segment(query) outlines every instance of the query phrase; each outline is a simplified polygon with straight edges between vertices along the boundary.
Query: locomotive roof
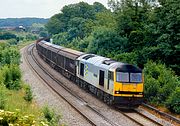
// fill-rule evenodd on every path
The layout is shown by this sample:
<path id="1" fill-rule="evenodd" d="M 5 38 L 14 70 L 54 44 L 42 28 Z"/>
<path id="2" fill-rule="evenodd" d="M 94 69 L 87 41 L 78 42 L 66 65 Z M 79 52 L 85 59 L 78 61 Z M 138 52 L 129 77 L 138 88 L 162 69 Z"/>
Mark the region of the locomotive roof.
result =
<path id="1" fill-rule="evenodd" d="M 83 55 L 77 59 L 80 60 L 86 63 L 92 64 L 96 66 L 99 66 L 103 68 L 108 69 L 115 63 L 117 63 L 117 61 L 112 60 L 112 59 L 96 55 L 92 54 L 85 54 L 87 55 Z"/>
<path id="2" fill-rule="evenodd" d="M 104 57 L 92 54 L 85 54 L 87 55 L 82 55 L 82 56 L 78 58 L 78 60 L 83 61 L 85 63 L 93 64 L 93 65 L 101 67 L 101 68 L 113 71 L 115 70 L 122 71 L 128 71 L 141 72 L 141 71 L 142 70 L 137 67 L 133 65 L 121 62 L 116 61 L 109 58 Z M 89 58 L 86 58 L 87 57 Z"/>

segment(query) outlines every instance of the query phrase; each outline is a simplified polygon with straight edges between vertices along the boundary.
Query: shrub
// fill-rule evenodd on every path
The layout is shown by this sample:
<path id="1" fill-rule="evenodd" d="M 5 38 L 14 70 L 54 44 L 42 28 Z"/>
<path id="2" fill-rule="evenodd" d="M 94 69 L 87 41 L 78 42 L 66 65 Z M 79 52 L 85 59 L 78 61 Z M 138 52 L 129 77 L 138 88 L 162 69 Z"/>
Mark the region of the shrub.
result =
<path id="1" fill-rule="evenodd" d="M 21 88 L 21 81 L 20 83 L 21 77 L 21 72 L 19 67 L 20 66 L 11 64 L 9 65 L 5 65 L 2 69 L 2 71 L 4 79 L 4 85 L 7 86 L 5 87 L 9 89 L 13 89 L 17 90 Z"/>
<path id="2" fill-rule="evenodd" d="M 36 120 L 35 120 L 33 115 L 23 115 L 17 110 L 16 112 L 12 112 L 8 111 L 0 110 L 0 117 L 1 117 L 0 121 L 0 125 L 3 126 L 13 125 L 14 126 L 31 126 L 36 124 Z M 45 126 L 45 123 L 44 124 Z"/>
<path id="3" fill-rule="evenodd" d="M 4 109 L 5 107 L 6 93 L 4 88 L 1 84 L 0 87 L 0 109 Z"/>
<path id="4" fill-rule="evenodd" d="M 4 79 L 3 74 L 1 68 L 0 70 L 0 86 L 4 85 L 3 82 L 4 84 Z"/>
<path id="5" fill-rule="evenodd" d="M 149 61 L 145 65 L 144 71 L 145 77 L 145 96 L 147 100 L 153 102 L 151 101 L 156 101 L 156 102 L 164 104 L 165 102 L 175 89 L 178 85 L 180 83 L 177 76 L 175 76 L 173 71 L 170 69 L 166 68 L 166 66 L 162 64 L 158 63 L 159 64 Z"/>
<path id="6" fill-rule="evenodd" d="M 180 114 L 180 87 L 176 87 L 176 91 L 175 89 L 172 94 L 171 94 L 167 100 L 166 105 L 167 108 L 172 111 L 178 114 Z"/>
<path id="7" fill-rule="evenodd" d="M 18 43 L 19 42 L 15 39 L 11 39 L 7 41 L 10 45 L 17 45 Z"/>
<path id="8" fill-rule="evenodd" d="M 158 91 L 160 87 L 160 85 L 159 85 L 157 80 L 151 77 L 150 78 L 147 74 L 147 76 L 145 76 L 145 93 L 144 91 L 145 95 L 145 98 L 149 101 L 153 102 L 157 102 L 157 99 L 159 98 L 156 97 L 158 93 Z"/>
<path id="9" fill-rule="evenodd" d="M 58 122 L 60 118 L 60 115 L 56 115 L 53 109 L 48 109 L 50 108 L 46 105 L 45 107 L 44 105 L 43 112 L 44 116 L 47 120 L 48 121 L 50 126 L 57 126 Z"/>
<path id="10" fill-rule="evenodd" d="M 29 102 L 31 102 L 33 98 L 33 96 L 31 88 L 29 85 L 26 85 L 25 88 L 25 94 L 24 99 Z"/>
<path id="11" fill-rule="evenodd" d="M 18 49 L 13 47 L 9 47 L 11 48 L 4 48 L 6 49 L 2 50 L 2 52 L 1 56 L 2 54 L 2 59 L 1 63 L 4 65 L 5 64 L 19 64 L 20 62 L 20 53 Z"/>

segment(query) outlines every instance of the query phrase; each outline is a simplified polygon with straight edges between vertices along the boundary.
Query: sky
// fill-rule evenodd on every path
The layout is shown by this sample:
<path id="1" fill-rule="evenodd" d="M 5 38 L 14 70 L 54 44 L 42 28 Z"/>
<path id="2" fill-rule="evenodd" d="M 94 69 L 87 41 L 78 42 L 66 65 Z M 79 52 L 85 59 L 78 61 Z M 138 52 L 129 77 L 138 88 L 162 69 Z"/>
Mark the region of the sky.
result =
<path id="1" fill-rule="evenodd" d="M 71 4 L 78 3 L 82 1 L 86 2 L 90 4 L 92 4 L 95 2 L 99 2 L 106 6 L 107 8 L 107 4 L 108 0 L 0 0 L 0 18 L 15 18 L 30 17 L 47 18 L 49 18 L 55 14 L 60 13 L 61 10 L 63 6 Z"/>

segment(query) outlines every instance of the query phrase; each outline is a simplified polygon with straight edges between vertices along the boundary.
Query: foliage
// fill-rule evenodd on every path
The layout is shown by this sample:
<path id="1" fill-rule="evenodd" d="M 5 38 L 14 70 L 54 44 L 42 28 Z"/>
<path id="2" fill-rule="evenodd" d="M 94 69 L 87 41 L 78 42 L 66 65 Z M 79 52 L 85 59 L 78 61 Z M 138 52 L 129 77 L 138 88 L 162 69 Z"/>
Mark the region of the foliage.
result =
<path id="1" fill-rule="evenodd" d="M 93 39 L 93 36 L 88 36 L 90 37 L 86 37 L 83 39 L 78 41 L 76 47 L 77 45 L 77 49 L 81 51 L 86 52 L 88 47 L 89 43 L 93 41 L 94 37 Z"/>
<path id="2" fill-rule="evenodd" d="M 0 84 L 0 109 L 4 109 L 6 104 L 6 93 L 4 88 L 6 88 L 4 86 Z M 1 77 L 0 78 L 1 79 Z M 1 76 L 1 75 L 0 75 Z"/>
<path id="3" fill-rule="evenodd" d="M 1 65 L 8 64 L 19 64 L 20 62 L 20 53 L 18 49 L 14 47 L 8 47 L 10 48 L 6 48 L 3 50 L 2 51 L 0 54 L 1 54 L 0 56 L 1 62 L 0 60 Z"/>
<path id="4" fill-rule="evenodd" d="M 48 32 L 46 31 L 41 31 L 39 34 L 40 37 L 48 37 Z"/>
<path id="5" fill-rule="evenodd" d="M 72 36 L 71 39 L 75 37 L 77 36 L 81 38 L 85 36 L 82 34 L 87 34 L 90 32 L 91 32 L 92 25 L 91 25 L 93 20 L 95 20 L 96 16 L 95 17 L 96 13 L 101 12 L 105 10 L 108 10 L 100 3 L 96 2 L 92 5 L 88 5 L 90 4 L 83 2 L 81 2 L 77 4 L 71 4 L 63 7 L 63 8 L 61 11 L 62 13 L 57 14 L 51 17 L 46 26 L 47 29 L 50 34 L 57 34 L 61 32 L 68 32 L 72 35 L 69 36 Z M 74 30 L 75 32 L 75 36 L 73 34 Z M 85 31 L 85 32 L 82 31 L 86 30 Z"/>
<path id="6" fill-rule="evenodd" d="M 5 48 L 9 46 L 7 42 L 5 41 L 1 42 L 0 43 L 0 47 L 1 51 L 5 49 Z M 0 51 L 0 53 L 1 53 L 1 52 Z M 1 61 L 1 60 L 0 59 L 0 61 Z"/>
<path id="7" fill-rule="evenodd" d="M 51 109 L 46 105 L 45 107 L 44 105 L 43 112 L 44 116 L 47 120 L 48 121 L 50 126 L 56 126 L 57 125 L 60 118 L 60 115 L 56 115 L 53 109 Z"/>
<path id="8" fill-rule="evenodd" d="M 9 43 L 11 45 L 17 45 L 18 43 L 17 39 L 10 39 L 6 42 Z"/>
<path id="9" fill-rule="evenodd" d="M 29 33 L 30 34 L 27 34 L 25 38 L 27 39 L 25 40 L 37 40 L 37 36 Z"/>
<path id="10" fill-rule="evenodd" d="M 109 28 L 101 27 L 99 28 L 97 28 L 92 34 L 94 39 L 89 43 L 87 50 L 88 52 L 98 54 L 100 55 L 107 56 L 107 54 L 112 52 L 112 51 L 116 53 L 116 54 L 120 53 L 123 48 L 123 44 L 126 43 L 127 39 L 125 38 L 123 38 L 116 33 L 116 32 Z"/>
<path id="11" fill-rule="evenodd" d="M 23 115 L 18 111 L 20 110 L 16 110 L 16 112 L 15 112 L 0 110 L 0 125 L 6 126 L 9 125 L 16 125 L 14 126 L 18 125 L 16 126 L 20 125 L 22 126 L 29 125 L 27 126 L 31 125 L 35 125 L 37 124 L 35 119 L 33 115 Z M 39 125 L 46 126 L 48 125 L 44 122 L 42 120 L 40 125 L 40 122 Z"/>
<path id="12" fill-rule="evenodd" d="M 11 65 L 7 65 L 3 66 L 2 71 L 4 79 L 4 85 L 7 87 L 5 88 L 17 90 L 21 88 L 21 81 L 20 83 L 21 77 L 21 73 L 20 69 L 18 65 L 10 64 Z"/>
<path id="13" fill-rule="evenodd" d="M 0 40 L 5 40 L 12 39 L 16 39 L 16 35 L 10 32 L 0 32 Z"/>
<path id="14" fill-rule="evenodd" d="M 24 99 L 29 102 L 32 102 L 33 96 L 31 88 L 29 85 L 25 85 L 25 89 L 24 87 L 25 91 L 25 94 Z"/>
<path id="15" fill-rule="evenodd" d="M 132 64 L 137 64 L 137 54 L 134 52 L 130 52 L 132 53 L 121 53 L 114 56 L 113 59 L 118 60 L 116 61 L 124 62 Z"/>
<path id="16" fill-rule="evenodd" d="M 117 28 L 117 24 L 115 16 L 116 15 L 112 13 L 112 12 L 108 10 L 106 11 L 100 12 L 96 14 L 96 16 L 95 25 L 99 27 L 103 26 L 109 28 L 111 28 L 115 30 Z"/>
<path id="17" fill-rule="evenodd" d="M 53 35 L 52 40 L 53 38 L 53 43 L 58 45 L 62 45 L 62 46 L 68 43 L 68 39 L 67 41 L 68 36 L 67 32 L 63 32 L 58 34 Z"/>
<path id="18" fill-rule="evenodd" d="M 78 37 L 82 39 L 83 38 L 86 36 L 87 31 L 85 25 L 86 27 L 86 19 L 79 17 L 75 17 L 73 18 L 69 21 L 68 28 L 69 29 L 68 32 L 69 36 L 69 40 L 72 40 L 74 38 L 78 38 Z"/>
<path id="19" fill-rule="evenodd" d="M 169 97 L 167 100 L 166 104 L 167 108 L 168 108 L 172 111 L 178 114 L 180 114 L 180 84 L 178 88 L 177 86 L 176 88 L 173 92 Z"/>
<path id="20" fill-rule="evenodd" d="M 4 83 L 4 79 L 3 74 L 1 68 L 0 71 L 0 85 L 1 87 Z"/>
<path id="21" fill-rule="evenodd" d="M 177 75 L 176 77 L 173 72 L 169 69 L 165 67 L 165 65 L 153 63 L 153 62 L 150 61 L 145 64 L 144 72 L 145 76 L 145 98 L 149 101 L 158 103 L 162 103 L 164 104 L 168 98 L 179 84 L 180 84 L 180 80 L 179 82 Z"/>

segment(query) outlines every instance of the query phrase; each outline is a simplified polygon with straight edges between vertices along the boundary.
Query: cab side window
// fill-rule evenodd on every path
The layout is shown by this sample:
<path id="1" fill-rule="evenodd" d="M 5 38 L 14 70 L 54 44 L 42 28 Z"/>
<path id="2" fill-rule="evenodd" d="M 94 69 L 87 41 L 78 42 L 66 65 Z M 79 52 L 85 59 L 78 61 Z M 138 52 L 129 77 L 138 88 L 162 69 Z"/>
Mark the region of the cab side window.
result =
<path id="1" fill-rule="evenodd" d="M 114 73 L 110 71 L 108 71 L 108 79 L 112 80 L 113 82 L 114 78 L 114 74 L 113 76 Z"/>
<path id="2" fill-rule="evenodd" d="M 84 77 L 84 64 L 82 63 L 80 63 L 80 75 Z"/>

